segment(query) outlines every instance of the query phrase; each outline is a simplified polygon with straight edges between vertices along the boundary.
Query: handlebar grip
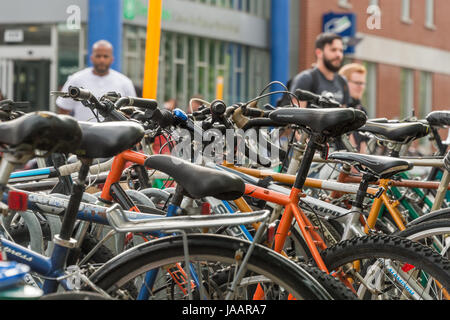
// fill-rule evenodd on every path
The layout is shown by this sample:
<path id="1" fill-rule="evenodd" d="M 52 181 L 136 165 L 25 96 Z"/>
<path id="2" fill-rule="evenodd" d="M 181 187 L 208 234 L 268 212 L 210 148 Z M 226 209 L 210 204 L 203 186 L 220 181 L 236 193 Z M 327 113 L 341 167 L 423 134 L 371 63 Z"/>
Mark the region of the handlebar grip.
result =
<path id="1" fill-rule="evenodd" d="M 334 98 L 331 93 L 331 95 L 318 95 L 308 91 L 300 89 L 296 89 L 295 94 L 300 101 L 306 101 L 318 106 L 318 107 L 323 108 L 337 108 L 341 106 L 341 105 L 338 101 L 334 100 Z"/>
<path id="2" fill-rule="evenodd" d="M 173 115 L 169 110 L 163 109 L 156 109 L 153 114 L 152 116 L 152 120 L 154 120 L 163 128 L 167 127 L 171 125 L 172 125 L 174 120 Z"/>
<path id="3" fill-rule="evenodd" d="M 135 110 L 130 116 L 132 117 L 130 118 L 137 120 L 141 122 L 145 122 L 147 118 L 146 117 L 145 112 L 137 110 Z"/>
<path id="4" fill-rule="evenodd" d="M 224 114 L 227 108 L 224 102 L 220 100 L 215 100 L 211 103 L 210 107 L 211 111 L 212 114 L 217 115 L 219 116 Z"/>
<path id="5" fill-rule="evenodd" d="M 118 111 L 113 109 L 114 110 L 111 110 L 109 114 L 104 118 L 106 118 L 113 121 L 128 121 L 129 119 L 122 113 Z"/>
<path id="6" fill-rule="evenodd" d="M 128 97 L 123 97 L 116 101 L 115 104 L 115 109 L 120 108 L 124 106 L 131 106 L 140 108 L 148 110 L 155 110 L 158 106 L 158 104 L 156 100 L 143 98 L 134 97 L 126 96 Z"/>
<path id="7" fill-rule="evenodd" d="M 209 108 L 204 108 L 201 110 L 195 111 L 191 114 L 195 117 L 200 117 L 205 116 L 211 114 L 211 109 Z"/>
<path id="8" fill-rule="evenodd" d="M 194 120 L 197 121 L 202 121 L 207 119 L 208 117 L 205 115 L 196 115 L 198 116 L 193 116 Z"/>
<path id="9" fill-rule="evenodd" d="M 255 119 L 251 119 L 241 128 L 244 130 L 251 129 L 249 128 L 256 127 L 274 127 L 285 126 L 285 124 L 281 124 L 276 122 L 271 119 L 267 118 L 253 118 Z"/>
<path id="10" fill-rule="evenodd" d="M 295 92 L 295 94 L 300 101 L 314 102 L 318 103 L 317 102 L 320 98 L 321 97 L 317 95 L 305 90 L 300 89 L 296 89 Z"/>
<path id="11" fill-rule="evenodd" d="M 69 86 L 68 91 L 70 97 L 74 99 L 88 100 L 93 96 L 91 92 L 89 90 L 77 87 L 71 86 Z"/>
<path id="12" fill-rule="evenodd" d="M 130 101 L 130 105 L 140 108 L 154 110 L 158 107 L 158 103 L 157 101 L 153 99 L 139 98 L 133 97 L 129 97 Z"/>
<path id="13" fill-rule="evenodd" d="M 243 114 L 246 116 L 255 117 L 264 117 L 264 111 L 260 109 L 256 108 L 246 107 L 244 110 Z"/>

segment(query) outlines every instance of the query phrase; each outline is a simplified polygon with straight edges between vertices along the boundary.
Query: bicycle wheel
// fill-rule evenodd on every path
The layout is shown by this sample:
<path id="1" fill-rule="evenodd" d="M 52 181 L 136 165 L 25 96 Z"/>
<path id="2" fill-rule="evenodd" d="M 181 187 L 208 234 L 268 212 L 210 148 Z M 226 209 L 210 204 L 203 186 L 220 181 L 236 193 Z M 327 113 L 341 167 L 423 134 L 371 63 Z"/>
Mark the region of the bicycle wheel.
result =
<path id="1" fill-rule="evenodd" d="M 336 278 L 322 271 L 316 267 L 309 265 L 305 263 L 299 263 L 300 266 L 317 280 L 330 294 L 335 300 L 357 300 L 357 296 L 347 287 L 340 281 Z M 226 269 L 223 269 L 213 275 L 211 281 L 218 288 L 217 292 L 225 292 L 230 276 L 235 272 L 234 268 L 230 268 Z M 252 289 L 258 284 L 258 278 L 255 278 L 255 283 Z M 246 279 L 241 282 L 245 282 L 248 288 L 249 279 Z"/>
<path id="2" fill-rule="evenodd" d="M 364 299 L 394 300 L 401 299 L 419 299 L 434 300 L 447 299 L 450 286 L 450 262 L 431 249 L 421 244 L 404 238 L 387 235 L 370 235 L 362 237 L 358 237 L 344 241 L 323 251 L 321 255 L 331 274 L 337 275 L 351 283 L 359 298 Z"/>
<path id="3" fill-rule="evenodd" d="M 59 293 L 55 293 L 42 296 L 39 300 L 85 300 L 83 301 L 90 300 L 110 300 L 108 298 L 96 293 L 90 292 L 61 292 Z"/>
<path id="4" fill-rule="evenodd" d="M 450 208 L 445 208 L 447 209 L 442 209 L 430 212 L 414 220 L 407 225 L 408 228 L 414 225 L 422 223 L 428 221 L 444 219 L 449 219 L 450 217 Z"/>
<path id="5" fill-rule="evenodd" d="M 440 219 L 438 220 L 432 220 L 416 224 L 409 227 L 403 231 L 395 233 L 397 234 L 395 235 L 406 238 L 410 240 L 419 242 L 431 248 L 436 251 L 442 256 L 446 257 L 448 260 L 450 257 L 450 220 L 446 219 Z"/>
<path id="6" fill-rule="evenodd" d="M 139 299 L 122 288 L 131 282 L 142 290 L 148 290 L 142 283 L 148 270 L 159 270 L 158 280 L 148 293 L 148 299 L 187 299 L 186 290 L 192 288 L 194 298 L 223 299 L 227 297 L 235 272 L 229 272 L 225 281 L 222 276 L 221 283 L 216 282 L 217 276 L 220 272 L 228 268 L 233 270 L 248 250 L 249 242 L 227 236 L 215 235 L 188 234 L 190 268 L 176 269 L 176 264 L 184 266 L 184 253 L 183 240 L 181 236 L 174 236 L 158 239 L 133 248 L 112 259 L 90 277 L 91 281 L 115 298 Z M 246 300 L 253 298 L 257 288 L 263 289 L 263 299 L 282 299 L 287 298 L 289 293 L 298 299 L 314 300 L 333 299 L 324 287 L 310 274 L 303 268 L 286 258 L 263 246 L 256 245 L 248 263 L 246 271 L 235 292 L 233 298 Z M 188 270 L 193 270 L 198 281 L 189 283 L 182 273 Z"/>
<path id="7" fill-rule="evenodd" d="M 79 248 L 70 251 L 67 258 L 67 265 L 71 265 L 76 264 L 78 260 L 88 254 L 97 244 L 99 241 L 87 232 Z M 16 224 L 10 226 L 9 233 L 13 239 L 13 241 L 25 247 L 28 246 L 30 239 L 30 234 L 26 224 Z M 110 249 L 103 245 L 100 245 L 92 255 L 88 262 L 91 264 L 96 264 L 103 263 L 113 258 L 114 255 Z M 49 225 L 46 221 L 41 221 L 41 225 L 43 236 L 44 246 L 47 247 L 49 241 L 51 241 L 51 231 Z"/>

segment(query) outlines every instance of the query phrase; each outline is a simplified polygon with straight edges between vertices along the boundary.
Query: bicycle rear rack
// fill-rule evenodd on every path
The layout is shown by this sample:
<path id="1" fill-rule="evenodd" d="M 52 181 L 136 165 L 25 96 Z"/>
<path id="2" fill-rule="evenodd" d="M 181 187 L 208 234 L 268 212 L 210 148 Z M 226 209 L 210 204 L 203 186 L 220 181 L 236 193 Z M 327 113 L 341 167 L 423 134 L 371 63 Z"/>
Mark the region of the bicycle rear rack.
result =
<path id="1" fill-rule="evenodd" d="M 249 224 L 266 220 L 270 214 L 268 210 L 262 210 L 246 213 L 237 213 L 230 215 L 211 215 L 205 216 L 201 215 L 195 216 L 158 217 L 147 219 L 132 220 L 128 218 L 123 210 L 118 204 L 115 204 L 106 210 L 108 222 L 117 232 L 137 232 L 164 231 L 177 229 L 208 228 Z"/>

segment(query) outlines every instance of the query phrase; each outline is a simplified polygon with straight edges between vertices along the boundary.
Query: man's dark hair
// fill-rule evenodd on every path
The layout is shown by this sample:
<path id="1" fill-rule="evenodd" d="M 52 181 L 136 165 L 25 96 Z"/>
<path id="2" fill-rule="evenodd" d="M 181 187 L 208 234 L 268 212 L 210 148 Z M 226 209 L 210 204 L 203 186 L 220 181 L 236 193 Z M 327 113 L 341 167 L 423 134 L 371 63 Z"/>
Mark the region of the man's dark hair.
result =
<path id="1" fill-rule="evenodd" d="M 342 41 L 342 37 L 341 36 L 334 33 L 322 33 L 317 36 L 315 44 L 315 48 L 323 50 L 326 44 L 330 44 L 335 40 L 337 39 Z"/>

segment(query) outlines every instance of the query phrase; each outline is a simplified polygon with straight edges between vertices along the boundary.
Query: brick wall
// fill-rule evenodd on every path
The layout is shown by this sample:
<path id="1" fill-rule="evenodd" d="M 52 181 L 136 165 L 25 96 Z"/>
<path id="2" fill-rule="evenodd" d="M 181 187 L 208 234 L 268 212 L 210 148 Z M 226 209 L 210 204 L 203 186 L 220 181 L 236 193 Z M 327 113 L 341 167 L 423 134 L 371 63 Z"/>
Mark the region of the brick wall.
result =
<path id="1" fill-rule="evenodd" d="M 450 110 L 450 75 L 434 74 L 433 77 L 433 110 Z M 446 139 L 448 134 L 448 130 L 440 130 L 440 134 L 443 139 Z"/>
<path id="2" fill-rule="evenodd" d="M 369 16 L 366 11 L 369 4 L 369 0 L 348 0 L 352 5 L 352 9 L 346 9 L 338 6 L 338 0 L 301 0 L 300 20 L 300 35 L 299 44 L 300 48 L 299 67 L 302 70 L 308 67 L 315 61 L 314 50 L 314 42 L 315 38 L 321 31 L 323 14 L 331 11 L 336 12 L 352 12 L 357 14 L 357 31 L 373 35 L 441 49 L 450 51 L 450 20 L 447 15 L 450 11 L 450 1 L 446 0 L 435 0 L 435 20 L 436 29 L 434 30 L 425 27 L 425 0 L 411 0 L 411 24 L 406 23 L 401 21 L 401 4 L 402 0 L 379 0 L 379 5 L 382 11 L 381 22 L 381 29 L 377 30 L 371 30 L 367 28 L 366 21 Z"/>
<path id="3" fill-rule="evenodd" d="M 399 117 L 400 113 L 401 95 L 400 85 L 401 73 L 401 68 L 395 66 L 391 66 L 382 64 L 377 64 L 377 106 L 376 117 L 385 117 L 389 119 Z"/>
<path id="4" fill-rule="evenodd" d="M 299 71 L 309 68 L 316 60 L 314 52 L 314 44 L 316 36 L 321 32 L 323 14 L 331 11 L 336 12 L 352 12 L 357 14 L 357 31 L 363 33 L 450 51 L 450 20 L 447 15 L 450 10 L 450 0 L 435 0 L 435 12 L 434 23 L 437 29 L 433 30 L 425 26 L 425 0 L 411 0 L 411 24 L 402 22 L 401 18 L 402 0 L 378 0 L 382 13 L 380 30 L 368 30 L 366 23 L 369 16 L 366 12 L 370 0 L 348 0 L 352 5 L 351 9 L 341 8 L 338 4 L 338 0 L 298 0 L 302 2 L 300 8 Z M 383 64 L 377 64 L 377 106 L 376 117 L 382 117 L 395 118 L 400 116 L 401 94 L 401 67 Z M 443 109 L 450 110 L 450 76 L 441 74 L 433 74 L 433 109 Z M 414 104 L 416 115 L 419 115 L 420 98 L 419 94 L 420 82 L 420 70 L 414 70 Z M 388 47 L 385 54 L 389 54 Z"/>

